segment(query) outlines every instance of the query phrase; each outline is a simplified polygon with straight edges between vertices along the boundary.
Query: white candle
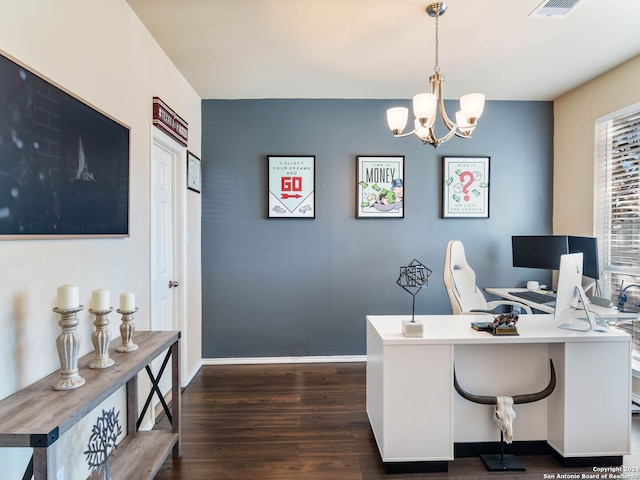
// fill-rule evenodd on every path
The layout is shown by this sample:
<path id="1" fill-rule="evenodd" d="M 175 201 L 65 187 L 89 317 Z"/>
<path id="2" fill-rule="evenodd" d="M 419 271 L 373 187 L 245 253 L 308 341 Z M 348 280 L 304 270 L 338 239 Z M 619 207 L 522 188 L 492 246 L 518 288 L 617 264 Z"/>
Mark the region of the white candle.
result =
<path id="1" fill-rule="evenodd" d="M 124 292 L 120 294 L 120 310 L 123 311 L 130 312 L 135 310 L 135 294 L 132 292 Z"/>
<path id="2" fill-rule="evenodd" d="M 92 292 L 91 308 L 95 311 L 104 311 L 110 309 L 110 294 L 109 290 L 103 289 L 97 289 Z"/>
<path id="3" fill-rule="evenodd" d="M 57 305 L 58 309 L 63 310 L 73 309 L 79 307 L 79 290 L 78 286 L 70 285 L 66 284 L 57 288 Z"/>

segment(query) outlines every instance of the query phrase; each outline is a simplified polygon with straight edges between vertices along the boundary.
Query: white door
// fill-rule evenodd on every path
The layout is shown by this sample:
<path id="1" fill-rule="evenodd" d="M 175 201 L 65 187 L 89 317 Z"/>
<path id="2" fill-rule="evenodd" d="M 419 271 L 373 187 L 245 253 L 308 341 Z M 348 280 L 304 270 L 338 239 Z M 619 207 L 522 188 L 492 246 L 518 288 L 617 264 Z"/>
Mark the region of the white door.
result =
<path id="1" fill-rule="evenodd" d="M 172 168 L 174 155 L 154 138 L 153 145 L 151 168 L 151 192 L 152 196 L 151 229 L 151 300 L 152 304 L 151 319 L 151 330 L 175 330 L 174 319 L 173 287 L 177 281 L 179 288 L 179 281 L 174 278 L 174 226 L 172 194 L 173 174 Z"/>
<path id="2" fill-rule="evenodd" d="M 182 334 L 182 343 L 186 342 L 183 293 L 186 286 L 186 279 L 183 273 L 184 257 L 185 216 L 182 183 L 183 177 L 182 168 L 185 163 L 185 149 L 152 127 L 151 178 L 151 203 L 150 224 L 151 316 L 150 324 L 152 330 L 180 330 Z M 170 361 L 158 386 L 165 396 L 171 389 Z M 161 368 L 162 358 L 152 362 L 152 370 L 156 376 Z M 181 363 L 183 376 L 185 367 L 184 363 L 185 349 L 182 347 Z M 159 403 L 155 398 L 154 405 Z"/>

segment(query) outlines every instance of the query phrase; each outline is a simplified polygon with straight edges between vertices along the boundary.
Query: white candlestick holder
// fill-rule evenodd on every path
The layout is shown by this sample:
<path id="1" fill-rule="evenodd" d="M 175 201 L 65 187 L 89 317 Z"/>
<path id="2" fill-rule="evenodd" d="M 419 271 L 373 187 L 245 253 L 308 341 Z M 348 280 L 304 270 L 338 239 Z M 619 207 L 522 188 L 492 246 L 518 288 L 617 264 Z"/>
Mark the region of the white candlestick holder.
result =
<path id="1" fill-rule="evenodd" d="M 89 312 L 95 316 L 94 325 L 96 329 L 92 333 L 91 337 L 94 348 L 95 354 L 94 360 L 89 363 L 89 368 L 94 369 L 102 369 L 110 367 L 116 362 L 109 357 L 109 347 L 111 339 L 111 333 L 109 329 L 109 322 L 108 315 L 114 308 L 110 308 L 105 310 L 97 310 L 89 309 Z"/>
<path id="2" fill-rule="evenodd" d="M 61 318 L 58 323 L 61 328 L 61 332 L 56 341 L 57 350 L 61 367 L 59 380 L 53 385 L 54 390 L 70 390 L 78 388 L 85 384 L 85 379 L 79 375 L 78 364 L 78 359 L 80 343 L 80 337 L 76 330 L 79 322 L 76 314 L 85 307 L 79 305 L 78 307 L 67 309 L 52 308 L 54 312 L 60 314 Z"/>
<path id="3" fill-rule="evenodd" d="M 133 310 L 129 311 L 118 309 L 117 313 L 121 314 L 121 320 L 120 331 L 122 342 L 120 346 L 116 348 L 116 351 L 123 353 L 130 352 L 138 349 L 138 345 L 134 344 L 132 340 L 135 329 L 134 316 L 133 314 L 138 311 L 138 307 Z"/>

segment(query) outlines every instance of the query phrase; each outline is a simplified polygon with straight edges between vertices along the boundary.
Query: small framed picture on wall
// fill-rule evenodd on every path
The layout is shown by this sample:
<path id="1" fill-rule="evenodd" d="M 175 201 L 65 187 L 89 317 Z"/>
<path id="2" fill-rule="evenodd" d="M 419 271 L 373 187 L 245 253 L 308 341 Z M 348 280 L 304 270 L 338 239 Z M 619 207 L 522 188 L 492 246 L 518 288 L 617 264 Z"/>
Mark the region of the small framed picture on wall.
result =
<path id="1" fill-rule="evenodd" d="M 404 218 L 404 156 L 357 156 L 356 201 L 356 218 Z"/>
<path id="2" fill-rule="evenodd" d="M 304 156 L 268 155 L 268 218 L 315 218 L 315 155 Z"/>
<path id="3" fill-rule="evenodd" d="M 201 163 L 200 159 L 191 152 L 187 151 L 187 188 L 198 193 L 202 192 L 201 191 Z"/>
<path id="4" fill-rule="evenodd" d="M 443 203 L 442 218 L 489 218 L 489 167 L 490 157 L 443 157 Z"/>

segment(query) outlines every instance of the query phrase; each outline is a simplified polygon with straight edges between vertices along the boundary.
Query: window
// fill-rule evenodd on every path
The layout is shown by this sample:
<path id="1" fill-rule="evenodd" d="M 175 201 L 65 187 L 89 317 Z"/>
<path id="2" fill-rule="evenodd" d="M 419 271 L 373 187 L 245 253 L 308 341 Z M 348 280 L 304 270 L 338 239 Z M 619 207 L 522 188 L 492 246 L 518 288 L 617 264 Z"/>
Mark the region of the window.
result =
<path id="1" fill-rule="evenodd" d="M 614 305 L 622 288 L 632 284 L 640 284 L 640 102 L 617 112 L 600 118 L 596 121 L 595 144 L 595 180 L 594 191 L 595 195 L 594 222 L 600 250 L 601 280 L 602 295 L 612 299 Z M 626 309 L 635 309 L 640 302 L 640 287 L 631 287 L 625 293 L 627 297 Z M 640 356 L 640 325 L 634 337 L 634 356 Z M 626 330 L 632 330 L 634 322 L 628 322 L 628 325 L 618 325 Z"/>

